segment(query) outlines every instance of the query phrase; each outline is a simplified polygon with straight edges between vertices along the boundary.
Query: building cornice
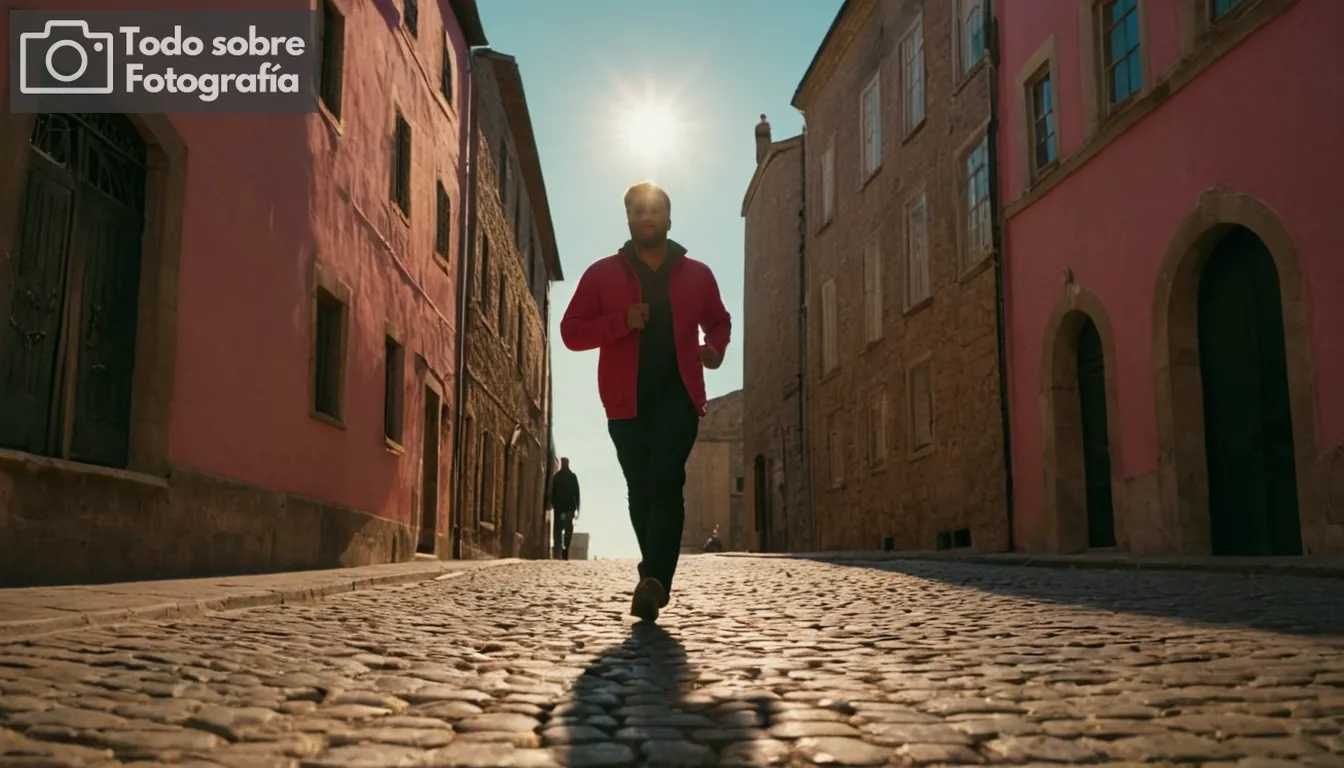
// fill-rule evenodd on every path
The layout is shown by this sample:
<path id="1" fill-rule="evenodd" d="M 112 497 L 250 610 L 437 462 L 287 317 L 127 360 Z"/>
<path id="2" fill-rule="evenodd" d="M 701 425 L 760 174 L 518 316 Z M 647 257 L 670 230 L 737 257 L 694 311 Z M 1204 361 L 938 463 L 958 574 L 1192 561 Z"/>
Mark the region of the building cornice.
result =
<path id="1" fill-rule="evenodd" d="M 482 25 L 476 0 L 450 0 L 449 5 L 458 22 L 468 46 L 475 47 L 489 45 Z"/>

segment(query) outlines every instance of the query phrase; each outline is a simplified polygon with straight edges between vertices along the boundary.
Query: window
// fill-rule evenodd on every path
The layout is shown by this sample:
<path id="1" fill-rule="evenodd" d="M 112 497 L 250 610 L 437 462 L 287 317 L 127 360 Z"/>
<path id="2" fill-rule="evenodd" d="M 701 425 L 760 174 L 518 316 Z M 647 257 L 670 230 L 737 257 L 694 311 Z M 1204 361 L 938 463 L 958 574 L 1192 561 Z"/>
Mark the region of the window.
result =
<path id="1" fill-rule="evenodd" d="M 744 493 L 745 487 L 745 478 L 742 476 L 736 476 L 734 479 L 733 492 L 739 494 Z"/>
<path id="2" fill-rule="evenodd" d="M 448 104 L 453 105 L 453 74 L 452 51 L 451 45 L 446 35 L 443 42 L 440 83 L 440 91 Z"/>
<path id="3" fill-rule="evenodd" d="M 492 523 L 494 516 L 496 473 L 495 440 L 488 430 L 482 432 L 480 448 L 481 473 L 478 478 L 477 511 L 477 523 Z"/>
<path id="4" fill-rule="evenodd" d="M 490 244 L 488 236 L 483 234 L 481 241 L 481 264 L 480 268 L 481 298 L 482 310 L 488 312 L 490 305 L 492 278 L 490 266 Z"/>
<path id="5" fill-rule="evenodd" d="M 934 440 L 933 396 L 931 382 L 931 361 L 928 357 L 916 363 L 910 370 L 908 391 L 910 400 L 909 409 L 911 424 L 911 451 L 926 451 L 932 448 Z"/>
<path id="6" fill-rule="evenodd" d="M 528 264 L 529 288 L 535 293 L 539 283 L 538 276 L 538 261 L 536 241 L 536 236 L 534 232 L 532 241 L 529 246 L 528 251 Z"/>
<path id="7" fill-rule="evenodd" d="M 923 20 L 922 15 L 912 30 L 901 43 L 902 79 L 903 85 L 902 118 L 904 131 L 908 135 L 921 125 L 925 119 L 924 52 Z"/>
<path id="8" fill-rule="evenodd" d="M 524 357 L 526 330 L 523 304 L 520 304 L 517 314 L 516 320 L 517 330 L 515 337 L 515 355 L 521 368 L 526 369 L 526 363 Z"/>
<path id="9" fill-rule="evenodd" d="M 1030 131 L 1032 148 L 1032 167 L 1034 172 L 1038 174 L 1053 164 L 1057 158 L 1056 120 L 1053 111 L 1052 81 L 1048 67 L 1029 83 L 1027 95 L 1031 117 Z"/>
<path id="10" fill-rule="evenodd" d="M 410 127 L 398 108 L 395 115 L 394 153 L 392 173 L 392 185 L 391 196 L 393 201 L 406 216 L 410 215 L 411 135 Z"/>
<path id="11" fill-rule="evenodd" d="M 838 324 L 836 294 L 836 288 L 834 279 L 829 279 L 822 287 L 822 350 L 823 376 L 838 368 Z"/>
<path id="12" fill-rule="evenodd" d="M 966 247 L 963 253 L 963 269 L 975 266 L 992 248 L 992 230 L 988 158 L 988 144 L 986 135 L 968 154 L 965 161 L 965 181 L 967 192 L 967 228 Z"/>
<path id="13" fill-rule="evenodd" d="M 886 417 L 886 398 L 885 391 L 881 390 L 870 395 L 868 406 L 868 454 L 870 468 L 877 469 L 885 465 L 887 454 Z"/>
<path id="14" fill-rule="evenodd" d="M 347 315 L 346 305 L 324 287 L 317 290 L 314 342 L 314 372 L 313 407 L 315 412 L 337 420 L 342 419 L 343 382 Z"/>
<path id="15" fill-rule="evenodd" d="M 958 74 L 963 77 L 985 57 L 985 32 L 983 0 L 958 0 L 958 8 L 956 54 L 959 67 Z"/>
<path id="16" fill-rule="evenodd" d="M 913 308 L 929 297 L 931 292 L 928 257 L 927 228 L 927 206 L 925 193 L 920 192 L 916 197 L 907 203 L 905 212 L 906 226 L 905 251 L 906 273 L 906 309 Z"/>
<path id="17" fill-rule="evenodd" d="M 499 285 L 498 289 L 499 293 L 498 305 L 497 330 L 501 337 L 505 337 L 507 324 L 509 316 L 509 311 L 507 289 L 507 284 L 505 274 L 505 270 L 501 267 L 499 278 Z"/>
<path id="18" fill-rule="evenodd" d="M 1210 10 L 1212 19 L 1216 21 L 1220 20 L 1242 3 L 1242 0 L 1211 0 L 1211 5 Z"/>
<path id="19" fill-rule="evenodd" d="M 341 115 L 344 42 L 344 17 L 334 5 L 332 0 L 324 0 L 322 5 L 320 55 L 319 96 L 322 103 L 334 118 L 339 119 Z"/>
<path id="20" fill-rule="evenodd" d="M 1142 84 L 1142 67 L 1140 51 L 1140 32 L 1138 8 L 1138 0 L 1108 0 L 1102 4 L 1101 22 L 1102 46 L 1104 53 L 1104 77 L 1111 106 L 1124 103 L 1140 91 Z"/>
<path id="21" fill-rule="evenodd" d="M 875 238 L 866 245 L 864 253 L 864 296 L 865 318 L 865 344 L 872 344 L 882 339 L 884 317 L 882 281 L 882 268 L 879 241 Z"/>
<path id="22" fill-rule="evenodd" d="M 827 445 L 827 454 L 831 488 L 839 488 L 843 483 L 844 476 L 843 471 L 843 448 L 842 437 L 839 425 L 838 415 L 833 413 L 828 418 Z"/>
<path id="23" fill-rule="evenodd" d="M 835 192 L 834 165 L 835 151 L 834 140 L 833 137 L 821 159 L 821 184 L 822 224 L 829 223 L 834 217 L 834 196 Z"/>
<path id="24" fill-rule="evenodd" d="M 406 29 L 412 37 L 418 36 L 418 0 L 403 0 L 403 18 Z"/>
<path id="25" fill-rule="evenodd" d="M 448 254 L 450 238 L 451 201 L 442 181 L 438 181 L 436 192 L 436 223 L 435 252 L 446 258 Z"/>
<path id="26" fill-rule="evenodd" d="M 522 196 L 521 192 L 514 196 L 514 205 L 513 228 L 515 244 L 521 254 L 522 249 Z"/>
<path id="27" fill-rule="evenodd" d="M 384 408 L 384 434 L 386 439 L 398 444 L 403 442 L 404 407 L 404 348 L 397 340 L 390 336 L 385 336 L 385 385 Z"/>
<path id="28" fill-rule="evenodd" d="M 875 74 L 861 95 L 861 124 L 862 130 L 861 165 L 864 180 L 876 173 L 881 166 L 881 103 L 880 76 Z"/>

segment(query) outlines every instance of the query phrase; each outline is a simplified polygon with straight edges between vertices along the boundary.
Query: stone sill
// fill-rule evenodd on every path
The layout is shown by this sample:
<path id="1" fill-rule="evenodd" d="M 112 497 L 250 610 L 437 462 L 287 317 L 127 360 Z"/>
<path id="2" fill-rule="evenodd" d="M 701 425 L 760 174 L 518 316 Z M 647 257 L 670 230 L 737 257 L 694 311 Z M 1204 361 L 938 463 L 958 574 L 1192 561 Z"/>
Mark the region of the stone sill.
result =
<path id="1" fill-rule="evenodd" d="M 1144 571 L 1183 571 L 1240 574 L 1287 575 L 1344 579 L 1344 556 L 1253 557 L 1143 556 L 1117 552 L 1091 553 L 1068 555 L 1015 552 L 997 553 L 979 553 L 960 551 L 916 550 L 897 552 L 863 551 L 839 551 L 791 554 L 753 553 L 724 553 L 720 556 L 808 559 L 839 564 L 861 564 L 903 561 L 934 561 L 1003 566 Z"/>
<path id="2" fill-rule="evenodd" d="M 80 476 L 96 476 L 153 488 L 166 490 L 169 486 L 167 478 L 134 471 L 89 464 L 63 459 L 43 456 L 10 449 L 0 449 L 0 467 L 8 466 L 30 472 L 55 472 L 72 474 Z"/>

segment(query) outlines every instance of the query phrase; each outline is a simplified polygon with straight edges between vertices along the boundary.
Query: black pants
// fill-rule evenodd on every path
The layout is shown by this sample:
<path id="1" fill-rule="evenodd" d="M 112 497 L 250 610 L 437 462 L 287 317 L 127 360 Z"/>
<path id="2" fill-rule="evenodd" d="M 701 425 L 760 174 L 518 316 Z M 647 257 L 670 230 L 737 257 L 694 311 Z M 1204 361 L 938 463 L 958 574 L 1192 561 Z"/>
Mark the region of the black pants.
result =
<path id="1" fill-rule="evenodd" d="M 698 434 L 699 417 L 688 395 L 680 389 L 640 407 L 637 418 L 609 421 L 609 430 L 627 484 L 630 516 L 642 555 L 638 576 L 657 578 L 669 593 L 679 558 L 685 515 L 683 490 L 686 478 L 685 466 Z"/>
<path id="2" fill-rule="evenodd" d="M 566 512 L 556 509 L 554 519 L 554 543 L 556 558 L 568 560 L 574 525 L 574 516 L 572 512 Z"/>

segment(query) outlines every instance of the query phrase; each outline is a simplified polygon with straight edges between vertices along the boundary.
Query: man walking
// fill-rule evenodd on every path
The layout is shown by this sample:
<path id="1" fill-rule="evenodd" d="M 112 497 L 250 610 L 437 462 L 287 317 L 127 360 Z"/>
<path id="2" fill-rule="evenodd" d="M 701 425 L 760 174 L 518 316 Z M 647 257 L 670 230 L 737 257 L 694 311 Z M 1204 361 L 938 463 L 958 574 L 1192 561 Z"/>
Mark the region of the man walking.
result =
<path id="1" fill-rule="evenodd" d="M 669 239 L 671 201 L 666 192 L 650 181 L 632 186 L 623 197 L 631 239 L 616 254 L 596 261 L 583 274 L 560 325 L 564 344 L 572 351 L 599 349 L 598 390 L 607 415 L 609 432 L 627 483 L 630 516 L 642 555 L 630 613 L 652 622 L 667 603 L 679 557 L 684 521 L 685 464 L 698 434 L 699 419 L 706 409 L 703 368 L 718 369 L 730 339 L 731 322 L 710 267 L 686 256 L 686 249 Z"/>
<path id="2" fill-rule="evenodd" d="M 555 512 L 554 527 L 554 544 L 557 558 L 568 560 L 571 540 L 580 505 L 580 494 L 579 485 L 576 475 L 569 469 L 569 458 L 561 458 L 561 468 L 552 478 L 552 504 Z"/>

